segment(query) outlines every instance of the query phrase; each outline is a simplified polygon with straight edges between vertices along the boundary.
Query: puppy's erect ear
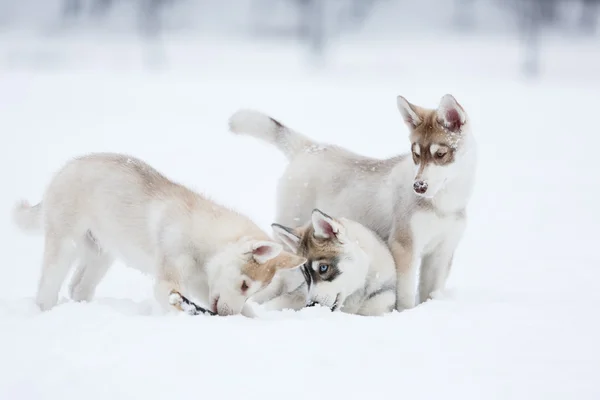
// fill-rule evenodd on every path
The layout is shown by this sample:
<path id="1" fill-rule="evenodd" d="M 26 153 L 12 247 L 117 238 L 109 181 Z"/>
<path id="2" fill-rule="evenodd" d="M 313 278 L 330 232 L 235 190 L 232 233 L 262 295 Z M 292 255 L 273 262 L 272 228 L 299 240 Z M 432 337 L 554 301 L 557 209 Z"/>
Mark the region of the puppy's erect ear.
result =
<path id="1" fill-rule="evenodd" d="M 340 241 L 345 232 L 344 226 L 333 218 L 324 213 L 318 209 L 314 209 L 311 216 L 311 221 L 313 226 L 314 232 L 314 236 L 318 238 L 325 239 L 332 239 L 336 238 Z"/>
<path id="2" fill-rule="evenodd" d="M 419 107 L 415 106 L 407 101 L 403 96 L 397 96 L 397 106 L 405 122 L 410 129 L 414 129 L 414 128 L 422 123 L 422 118 L 419 114 Z"/>
<path id="3" fill-rule="evenodd" d="M 280 239 L 292 252 L 296 253 L 300 242 L 300 236 L 295 233 L 293 229 L 276 223 L 272 223 L 271 226 L 276 237 Z"/>
<path id="4" fill-rule="evenodd" d="M 288 270 L 297 268 L 301 266 L 307 262 L 307 258 L 299 256 L 286 251 L 282 251 L 276 258 L 274 261 L 276 270 Z"/>
<path id="5" fill-rule="evenodd" d="M 283 249 L 281 245 L 277 243 L 268 241 L 256 241 L 252 244 L 251 249 L 252 255 L 255 261 L 260 264 L 263 264 L 276 257 L 281 253 Z"/>
<path id="6" fill-rule="evenodd" d="M 437 116 L 438 122 L 450 131 L 456 133 L 460 132 L 462 126 L 466 123 L 467 117 L 464 110 L 452 95 L 446 94 L 441 99 L 437 111 Z"/>

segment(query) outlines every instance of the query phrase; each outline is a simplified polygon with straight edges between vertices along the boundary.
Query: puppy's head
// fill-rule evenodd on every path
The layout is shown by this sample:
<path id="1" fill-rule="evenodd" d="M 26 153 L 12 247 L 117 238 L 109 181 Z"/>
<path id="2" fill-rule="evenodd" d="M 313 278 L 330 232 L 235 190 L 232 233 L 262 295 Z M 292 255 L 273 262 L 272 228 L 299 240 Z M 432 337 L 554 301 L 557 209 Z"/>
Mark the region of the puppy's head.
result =
<path id="1" fill-rule="evenodd" d="M 232 315 L 240 313 L 246 301 L 256 293 L 270 284 L 273 278 L 278 271 L 296 268 L 301 266 L 306 262 L 305 258 L 283 250 L 282 245 L 275 242 L 248 238 L 243 238 L 238 241 L 227 246 L 214 256 L 206 265 L 208 279 L 210 306 L 212 311 L 220 315 Z"/>
<path id="2" fill-rule="evenodd" d="M 312 213 L 310 222 L 303 227 L 294 229 L 277 224 L 271 224 L 275 234 L 290 250 L 307 259 L 302 269 L 309 291 L 309 302 L 315 302 L 330 308 L 335 311 L 341 308 L 346 297 L 364 285 L 369 263 L 368 257 L 359 245 L 348 237 L 346 227 L 343 222 L 315 209 Z"/>
<path id="3" fill-rule="evenodd" d="M 441 98 L 437 110 L 426 109 L 410 103 L 402 96 L 397 96 L 397 106 L 405 122 L 409 128 L 412 156 L 415 166 L 413 189 L 417 195 L 429 198 L 434 197 L 446 184 L 457 176 L 466 163 L 471 161 L 468 152 L 468 145 L 471 141 L 469 118 L 465 111 L 452 95 L 447 94 Z"/>

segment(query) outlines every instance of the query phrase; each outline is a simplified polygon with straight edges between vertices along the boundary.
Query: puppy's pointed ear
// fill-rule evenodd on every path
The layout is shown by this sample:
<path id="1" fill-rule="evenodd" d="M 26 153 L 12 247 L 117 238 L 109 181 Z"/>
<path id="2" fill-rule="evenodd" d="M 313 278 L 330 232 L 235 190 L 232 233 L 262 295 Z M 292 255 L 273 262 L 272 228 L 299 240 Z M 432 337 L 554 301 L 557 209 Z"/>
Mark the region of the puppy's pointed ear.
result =
<path id="1" fill-rule="evenodd" d="M 441 99 L 437 111 L 437 116 L 438 122 L 451 132 L 458 133 L 467 121 L 467 115 L 462 107 L 451 94 L 446 94 Z"/>
<path id="2" fill-rule="evenodd" d="M 419 115 L 421 110 L 416 106 L 407 101 L 403 96 L 397 96 L 397 107 L 405 122 L 410 129 L 414 129 L 423 122 L 423 118 Z"/>
<path id="3" fill-rule="evenodd" d="M 280 239 L 289 249 L 291 251 L 295 253 L 297 252 L 300 241 L 300 236 L 291 228 L 276 223 L 272 223 L 271 226 L 274 233 L 276 237 Z"/>
<path id="4" fill-rule="evenodd" d="M 321 239 L 332 239 L 337 238 L 339 241 L 344 234 L 345 232 L 344 226 L 341 223 L 318 209 L 314 209 L 311 216 L 311 221 L 313 226 L 314 232 L 314 236 Z"/>
<path id="5" fill-rule="evenodd" d="M 283 251 L 282 245 L 274 242 L 266 241 L 256 241 L 252 244 L 251 249 L 252 255 L 255 261 L 260 264 L 263 264 L 276 257 Z"/>
<path id="6" fill-rule="evenodd" d="M 282 251 L 277 257 L 274 261 L 275 261 L 275 266 L 277 270 L 288 270 L 297 268 L 303 265 L 307 262 L 307 258 L 299 256 L 286 251 Z"/>

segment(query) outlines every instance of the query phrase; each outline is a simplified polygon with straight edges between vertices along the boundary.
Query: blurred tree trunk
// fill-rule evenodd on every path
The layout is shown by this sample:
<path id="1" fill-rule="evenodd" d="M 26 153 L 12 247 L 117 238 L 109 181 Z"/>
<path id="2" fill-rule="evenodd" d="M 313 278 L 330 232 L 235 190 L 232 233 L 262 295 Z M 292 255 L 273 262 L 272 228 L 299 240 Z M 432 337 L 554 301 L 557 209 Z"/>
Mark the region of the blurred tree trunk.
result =
<path id="1" fill-rule="evenodd" d="M 67 18 L 77 16 L 81 14 L 82 9 L 83 9 L 81 0 L 63 0 L 62 7 L 62 16 L 63 18 Z"/>
<path id="2" fill-rule="evenodd" d="M 549 0 L 524 0 L 521 17 L 522 19 L 522 39 L 524 54 L 524 59 L 522 67 L 523 72 L 526 76 L 531 77 L 538 76 L 540 72 L 540 53 L 542 21 L 544 18 L 544 4 Z"/>
<path id="3" fill-rule="evenodd" d="M 454 13 L 453 22 L 456 27 L 461 30 L 471 30 L 475 24 L 473 16 L 473 11 L 475 3 L 475 0 L 454 0 Z"/>
<path id="4" fill-rule="evenodd" d="M 582 0 L 583 4 L 582 14 L 580 20 L 580 26 L 583 31 L 590 33 L 595 33 L 597 27 L 598 7 L 600 0 Z"/>
<path id="5" fill-rule="evenodd" d="M 314 62 L 319 63 L 323 62 L 325 56 L 326 40 L 326 2 L 329 0 L 297 0 L 300 7 L 301 35 L 308 44 L 310 55 Z"/>
<path id="6" fill-rule="evenodd" d="M 93 16 L 98 17 L 104 17 L 107 13 L 110 8 L 114 5 L 114 0 L 96 0 L 92 3 L 92 7 L 91 12 Z"/>

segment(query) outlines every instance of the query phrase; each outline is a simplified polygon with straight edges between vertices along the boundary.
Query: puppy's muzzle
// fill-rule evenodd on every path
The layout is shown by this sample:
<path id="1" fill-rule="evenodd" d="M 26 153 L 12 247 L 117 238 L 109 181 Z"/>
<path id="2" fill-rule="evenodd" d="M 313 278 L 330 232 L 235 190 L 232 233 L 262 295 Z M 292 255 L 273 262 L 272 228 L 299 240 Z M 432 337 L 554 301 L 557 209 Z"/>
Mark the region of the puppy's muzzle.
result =
<path id="1" fill-rule="evenodd" d="M 427 182 L 420 180 L 416 181 L 415 181 L 413 185 L 413 190 L 418 194 L 423 194 L 427 192 L 428 186 Z"/>
<path id="2" fill-rule="evenodd" d="M 318 304 L 321 305 L 323 305 L 330 308 L 331 311 L 336 311 L 339 307 L 340 306 L 339 302 L 340 298 L 340 294 L 338 293 L 332 305 L 330 306 L 329 306 L 326 304 L 322 304 L 317 300 L 313 300 L 306 305 L 306 307 L 313 307 Z"/>

